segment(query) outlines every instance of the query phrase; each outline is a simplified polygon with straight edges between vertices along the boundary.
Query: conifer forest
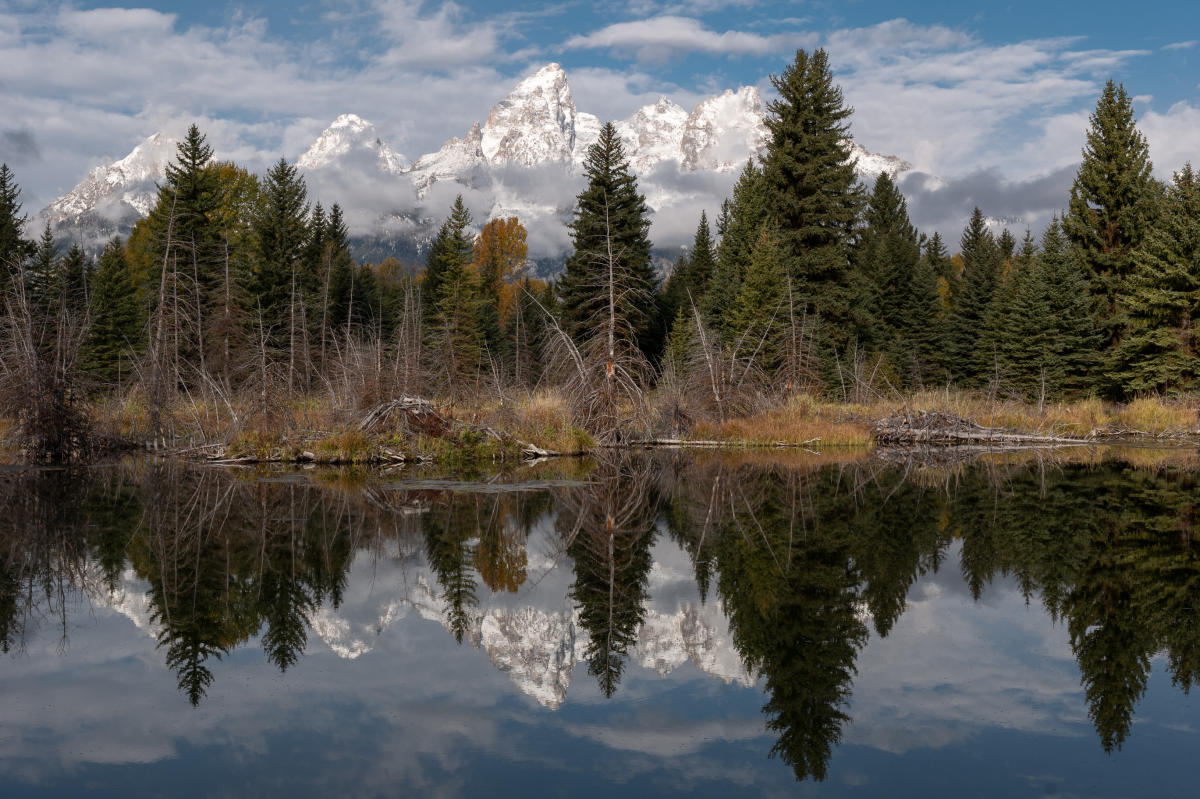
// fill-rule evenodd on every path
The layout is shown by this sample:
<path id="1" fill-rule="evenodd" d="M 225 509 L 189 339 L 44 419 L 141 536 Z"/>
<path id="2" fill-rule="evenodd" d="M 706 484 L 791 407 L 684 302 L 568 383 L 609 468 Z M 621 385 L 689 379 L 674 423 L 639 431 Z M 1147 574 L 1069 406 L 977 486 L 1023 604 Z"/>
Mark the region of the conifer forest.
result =
<path id="1" fill-rule="evenodd" d="M 203 131 L 192 125 L 166 172 L 153 207 L 126 239 L 113 238 L 97 257 L 26 223 L 17 174 L 0 166 L 0 260 L 5 272 L 0 409 L 25 453 L 44 460 L 70 459 L 116 440 L 188 448 L 218 442 L 246 454 L 316 430 L 349 435 L 368 410 L 401 397 L 434 402 L 444 414 L 550 451 L 576 451 L 598 444 L 664 439 L 859 441 L 837 408 L 949 408 L 976 422 L 1002 405 L 1017 429 L 1066 434 L 1111 429 L 1191 432 L 1196 420 L 1179 406 L 1200 380 L 1200 346 L 1191 331 L 1200 309 L 1200 191 L 1192 165 L 1182 164 L 1168 183 L 1156 179 L 1126 88 L 1109 81 L 1095 103 L 1070 197 L 1044 230 L 999 230 L 983 208 L 962 208 L 966 226 L 958 242 L 915 229 L 899 186 L 887 172 L 863 186 L 851 159 L 852 115 L 823 50 L 801 51 L 771 81 L 778 96 L 768 105 L 766 150 L 744 166 L 729 198 L 697 220 L 694 242 L 667 270 L 656 265 L 647 206 L 614 125 L 606 124 L 589 152 L 569 229 L 573 247 L 558 275 L 546 281 L 528 275 L 526 230 L 519 218 L 474 219 L 459 196 L 418 262 L 356 263 L 341 206 L 311 201 L 298 168 L 281 158 L 264 176 L 216 159 Z"/>

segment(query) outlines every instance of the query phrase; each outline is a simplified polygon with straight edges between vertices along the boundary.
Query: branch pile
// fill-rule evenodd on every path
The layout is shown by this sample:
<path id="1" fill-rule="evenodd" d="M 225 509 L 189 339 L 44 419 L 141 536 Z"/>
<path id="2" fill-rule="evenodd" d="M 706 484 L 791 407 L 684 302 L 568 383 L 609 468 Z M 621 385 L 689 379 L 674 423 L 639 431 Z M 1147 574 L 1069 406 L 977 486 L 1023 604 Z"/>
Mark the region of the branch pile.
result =
<path id="1" fill-rule="evenodd" d="M 875 421 L 873 425 L 873 437 L 876 444 L 882 447 L 935 446 L 948 446 L 968 444 L 1011 446 L 1080 443 L 1081 439 L 1014 433 L 995 428 L 988 428 L 966 419 L 945 413 L 929 411 L 898 413 Z"/>

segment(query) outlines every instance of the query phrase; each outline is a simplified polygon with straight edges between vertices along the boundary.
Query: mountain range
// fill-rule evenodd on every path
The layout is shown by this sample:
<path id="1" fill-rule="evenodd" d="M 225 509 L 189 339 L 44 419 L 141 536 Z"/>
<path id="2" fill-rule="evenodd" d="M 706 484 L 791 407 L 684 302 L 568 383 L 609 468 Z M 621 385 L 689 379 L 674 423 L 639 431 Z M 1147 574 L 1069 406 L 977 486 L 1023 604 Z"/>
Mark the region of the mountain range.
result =
<path id="1" fill-rule="evenodd" d="M 355 114 L 340 115 L 297 160 L 313 196 L 343 205 L 361 259 L 374 259 L 386 253 L 414 257 L 445 214 L 454 195 L 462 193 L 477 221 L 516 214 L 530 231 L 530 255 L 550 257 L 565 251 L 569 243 L 566 230 L 576 195 L 583 184 L 582 167 L 589 146 L 597 139 L 602 123 L 597 116 L 577 109 L 565 71 L 551 63 L 523 80 L 463 136 L 450 138 L 439 150 L 411 161 L 382 139 L 372 122 Z M 762 101 L 756 88 L 745 86 L 709 97 L 689 111 L 664 96 L 615 125 L 652 214 L 652 236 L 659 247 L 685 244 L 703 208 L 714 214 L 748 157 L 762 153 L 767 137 Z M 76 187 L 44 208 L 36 223 L 49 222 L 57 235 L 96 248 L 113 234 L 124 234 L 148 212 L 178 140 L 162 130 L 147 138 L 122 160 L 93 169 Z M 868 180 L 885 171 L 895 175 L 912 169 L 909 163 L 893 156 L 874 154 L 851 142 L 859 173 Z"/>

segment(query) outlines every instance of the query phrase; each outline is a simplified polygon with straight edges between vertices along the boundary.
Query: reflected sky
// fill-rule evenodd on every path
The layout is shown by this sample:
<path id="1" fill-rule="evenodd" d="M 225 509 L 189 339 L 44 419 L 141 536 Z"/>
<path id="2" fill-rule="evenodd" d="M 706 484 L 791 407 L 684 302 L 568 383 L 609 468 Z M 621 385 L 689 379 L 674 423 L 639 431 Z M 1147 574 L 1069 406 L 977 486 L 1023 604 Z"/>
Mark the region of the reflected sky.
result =
<path id="1" fill-rule="evenodd" d="M 616 690 L 608 697 L 587 662 L 588 641 L 572 591 L 583 578 L 561 522 L 569 488 L 551 488 L 520 526 L 525 578 L 516 592 L 488 588 L 475 569 L 475 602 L 460 645 L 452 633 L 445 592 L 431 558 L 430 518 L 456 519 L 445 494 L 387 491 L 387 512 L 359 506 L 360 487 L 263 483 L 210 475 L 220 489 L 261 510 L 276 491 L 311 493 L 294 517 L 263 509 L 271 518 L 326 518 L 329 501 L 358 520 L 340 598 L 312 610 L 302 654 L 284 672 L 265 655 L 260 628 L 210 663 L 213 681 L 195 708 L 180 689 L 159 643 L 164 622 L 154 614 L 155 579 L 133 542 L 117 583 L 108 587 L 94 553 L 66 596 L 65 629 L 52 601 L 39 601 L 18 645 L 0 659 L 0 785 L 4 796 L 153 795 L 613 795 L 860 795 L 1089 796 L 1190 795 L 1189 757 L 1197 742 L 1193 700 L 1171 681 L 1166 654 L 1156 654 L 1127 739 L 1108 755 L 1097 738 L 1067 620 L 1053 617 L 1012 568 L 992 571 L 978 599 L 961 564 L 973 558 L 970 535 L 945 534 L 937 551 L 937 569 L 927 568 L 907 587 L 904 607 L 883 637 L 863 599 L 854 606 L 867 635 L 851 667 L 854 672 L 839 743 L 833 744 L 824 781 L 799 780 L 790 765 L 767 755 L 779 737 L 763 712 L 768 680 L 745 663 L 746 629 L 732 626 L 716 576 L 702 596 L 694 547 L 670 529 L 679 488 L 659 485 L 639 622 Z M 494 533 L 477 520 L 460 532 L 466 552 Z M 800 475 L 814 491 L 830 484 L 828 466 Z M 139 475 L 121 478 L 120 490 L 139 496 L 151 483 Z M 496 505 L 472 503 L 463 518 L 486 519 Z M 1063 485 L 1094 480 L 1097 466 L 1080 475 L 1064 471 Z M 696 473 L 686 481 L 699 497 L 711 494 Z M 514 499 L 500 516 L 515 520 L 525 512 Z M 763 546 L 771 544 L 769 515 L 762 512 Z M 109 474 L 99 494 L 112 497 L 115 483 Z M 381 535 L 380 518 L 401 519 Z"/>

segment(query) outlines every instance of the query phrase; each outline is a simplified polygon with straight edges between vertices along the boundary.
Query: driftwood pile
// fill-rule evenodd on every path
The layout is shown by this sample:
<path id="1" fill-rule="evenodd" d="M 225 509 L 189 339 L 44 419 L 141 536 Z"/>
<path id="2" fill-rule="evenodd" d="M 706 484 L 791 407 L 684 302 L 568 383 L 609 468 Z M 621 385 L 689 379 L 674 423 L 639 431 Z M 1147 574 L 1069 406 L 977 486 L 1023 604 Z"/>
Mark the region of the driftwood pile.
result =
<path id="1" fill-rule="evenodd" d="M 363 417 L 358 426 L 363 433 L 371 433 L 390 420 L 398 421 L 407 432 L 426 436 L 432 438 L 441 438 L 446 436 L 453 430 L 453 423 L 438 412 L 430 401 L 414 397 L 403 396 L 399 398 L 383 402 L 375 406 Z"/>
<path id="2" fill-rule="evenodd" d="M 901 412 L 876 421 L 873 425 L 873 439 L 878 446 L 887 447 L 980 445 L 999 446 L 1028 446 L 1048 444 L 1081 444 L 1081 439 L 1014 433 L 995 428 L 983 427 L 969 420 L 949 414 L 931 411 Z"/>
<path id="3" fill-rule="evenodd" d="M 396 423 L 409 435 L 420 435 L 430 438 L 453 438 L 458 432 L 466 430 L 520 449 L 524 456 L 533 458 L 552 456 L 558 454 L 489 427 L 471 424 L 443 416 L 429 400 L 415 397 L 404 396 L 375 405 L 360 421 L 359 428 L 364 433 L 374 432 L 389 422 Z"/>

